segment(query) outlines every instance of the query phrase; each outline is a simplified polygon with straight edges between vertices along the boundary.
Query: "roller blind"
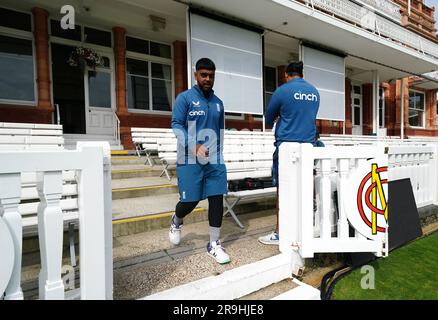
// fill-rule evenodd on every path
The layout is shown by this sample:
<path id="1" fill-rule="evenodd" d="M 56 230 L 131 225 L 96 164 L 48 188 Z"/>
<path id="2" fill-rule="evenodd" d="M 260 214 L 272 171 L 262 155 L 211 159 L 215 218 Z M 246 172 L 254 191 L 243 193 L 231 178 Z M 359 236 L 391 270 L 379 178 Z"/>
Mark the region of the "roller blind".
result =
<path id="1" fill-rule="evenodd" d="M 317 117 L 319 119 L 345 121 L 345 69 L 344 58 L 322 51 L 302 45 L 301 46 L 301 59 L 304 65 L 304 79 L 315 86 L 318 90 L 320 94 L 320 105 Z"/>
<path id="2" fill-rule="evenodd" d="M 214 89 L 217 96 L 223 100 L 226 112 L 254 114 L 263 114 L 262 49 L 262 38 L 261 34 L 202 16 L 190 12 L 190 44 L 192 84 L 196 83 L 193 74 L 197 60 L 204 57 L 210 58 L 216 64 L 216 75 Z"/>

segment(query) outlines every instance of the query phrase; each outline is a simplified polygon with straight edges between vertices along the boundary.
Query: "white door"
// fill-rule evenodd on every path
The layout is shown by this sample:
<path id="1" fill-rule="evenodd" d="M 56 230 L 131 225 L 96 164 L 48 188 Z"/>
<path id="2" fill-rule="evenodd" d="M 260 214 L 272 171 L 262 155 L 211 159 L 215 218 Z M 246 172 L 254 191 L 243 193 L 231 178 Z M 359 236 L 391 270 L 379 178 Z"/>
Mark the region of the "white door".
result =
<path id="1" fill-rule="evenodd" d="M 362 121 L 362 86 L 359 84 L 354 84 L 353 83 L 351 96 L 352 100 L 352 134 L 355 135 L 361 135 L 363 134 L 362 127 L 363 122 Z"/>
<path id="2" fill-rule="evenodd" d="M 84 78 L 85 88 L 86 116 L 86 134 L 107 135 L 114 135 L 116 123 L 114 115 L 114 86 L 113 75 L 111 66 L 112 64 L 110 58 L 104 57 L 105 64 L 104 67 L 100 67 L 95 70 L 87 69 L 85 73 L 85 80 Z"/>

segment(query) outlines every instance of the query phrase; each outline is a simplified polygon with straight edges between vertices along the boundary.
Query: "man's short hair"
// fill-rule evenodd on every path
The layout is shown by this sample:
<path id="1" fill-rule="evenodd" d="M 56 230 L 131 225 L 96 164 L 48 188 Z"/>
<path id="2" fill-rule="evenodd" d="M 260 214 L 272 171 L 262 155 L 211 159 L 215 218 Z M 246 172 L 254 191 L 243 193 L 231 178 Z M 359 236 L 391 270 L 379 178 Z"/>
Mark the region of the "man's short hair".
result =
<path id="1" fill-rule="evenodd" d="M 291 62 L 287 67 L 286 72 L 289 76 L 298 76 L 302 77 L 303 75 L 303 62 L 301 61 Z"/>
<path id="2" fill-rule="evenodd" d="M 201 70 L 199 69 L 214 70 L 212 71 L 216 70 L 215 64 L 214 63 L 211 59 L 207 58 L 200 58 L 196 63 L 196 71 Z"/>

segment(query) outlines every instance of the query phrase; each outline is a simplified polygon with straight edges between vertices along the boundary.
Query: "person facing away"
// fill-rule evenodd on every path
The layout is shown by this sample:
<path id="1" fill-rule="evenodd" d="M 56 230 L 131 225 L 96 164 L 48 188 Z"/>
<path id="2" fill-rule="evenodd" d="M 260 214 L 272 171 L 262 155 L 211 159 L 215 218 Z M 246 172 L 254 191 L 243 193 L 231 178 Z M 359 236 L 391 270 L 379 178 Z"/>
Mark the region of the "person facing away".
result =
<path id="1" fill-rule="evenodd" d="M 227 182 L 226 169 L 223 159 L 222 151 L 224 122 L 224 108 L 223 103 L 214 93 L 213 88 L 216 68 L 214 62 L 207 58 L 202 58 L 197 61 L 194 76 L 197 84 L 190 89 L 179 94 L 173 107 L 171 126 L 177 138 L 177 165 L 176 169 L 180 199 L 176 206 L 175 213 L 172 218 L 169 233 L 169 239 L 175 246 L 181 242 L 181 232 L 184 218 L 198 205 L 199 201 L 207 198 L 209 203 L 208 214 L 210 240 L 207 245 L 207 253 L 220 264 L 229 263 L 231 259 L 222 246 L 220 240 L 220 232 L 223 214 L 223 194 L 227 194 Z"/>
<path id="2" fill-rule="evenodd" d="M 315 147 L 317 139 L 316 118 L 318 112 L 320 101 L 320 95 L 317 89 L 311 84 L 303 79 L 303 61 L 291 62 L 287 67 L 285 75 L 287 82 L 276 89 L 272 96 L 265 115 L 265 125 L 272 127 L 275 120 L 275 150 L 273 155 L 272 178 L 274 186 L 277 186 L 277 223 L 275 231 L 265 236 L 260 237 L 259 241 L 264 244 L 279 245 L 278 220 L 278 158 L 279 146 L 284 142 L 312 143 Z"/>

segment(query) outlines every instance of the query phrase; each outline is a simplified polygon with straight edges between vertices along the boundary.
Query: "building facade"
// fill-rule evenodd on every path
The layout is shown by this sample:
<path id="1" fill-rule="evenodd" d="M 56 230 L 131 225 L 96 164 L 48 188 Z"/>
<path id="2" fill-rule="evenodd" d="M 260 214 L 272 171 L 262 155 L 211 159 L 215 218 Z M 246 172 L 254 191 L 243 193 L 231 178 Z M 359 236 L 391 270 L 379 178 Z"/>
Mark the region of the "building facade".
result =
<path id="1" fill-rule="evenodd" d="M 117 0 L 73 1 L 75 29 L 62 29 L 61 22 L 66 15 L 63 1 L 16 1 L 2 0 L 0 4 L 0 122 L 61 123 L 66 137 L 91 136 L 112 139 L 119 125 L 121 141 L 125 148 L 133 148 L 130 132 L 131 127 L 170 127 L 172 105 L 177 95 L 188 88 L 188 70 L 187 7 L 193 6 L 242 23 L 247 23 L 264 29 L 263 87 L 265 108 L 273 91 L 285 81 L 284 74 L 287 63 L 300 58 L 300 45 L 304 39 L 346 53 L 345 68 L 345 121 L 318 120 L 317 125 L 321 134 L 385 134 L 389 136 L 408 136 L 438 136 L 437 98 L 438 80 L 422 74 L 438 70 L 438 49 L 433 8 L 429 7 L 421 0 L 376 1 L 372 0 L 333 0 L 333 7 L 328 7 L 326 1 L 259 0 L 253 1 L 227 1 Z M 226 128 L 257 130 L 263 129 L 263 118 L 259 115 L 226 113 Z M 91 49 L 102 56 L 102 64 L 95 68 L 72 66 L 69 59 L 74 51 L 81 47 Z M 372 18 L 371 25 L 348 14 L 354 10 Z M 298 24 L 298 15 L 313 15 L 309 21 Z M 254 8 L 245 11 L 250 3 Z"/>

